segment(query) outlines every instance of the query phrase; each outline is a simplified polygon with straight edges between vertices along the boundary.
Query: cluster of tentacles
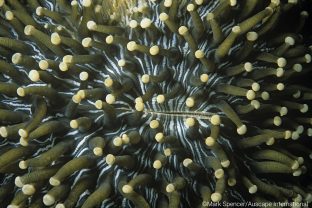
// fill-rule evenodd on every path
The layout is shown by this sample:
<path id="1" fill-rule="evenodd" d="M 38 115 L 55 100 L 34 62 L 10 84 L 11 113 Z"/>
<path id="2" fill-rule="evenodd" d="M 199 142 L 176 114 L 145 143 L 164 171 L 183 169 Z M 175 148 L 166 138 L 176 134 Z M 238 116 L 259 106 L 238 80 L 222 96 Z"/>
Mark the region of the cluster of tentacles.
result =
<path id="1" fill-rule="evenodd" d="M 312 91 L 305 77 L 311 75 L 311 52 L 301 32 L 309 15 L 302 7 L 304 0 L 157 0 L 119 1 L 95 0 L 0 0 L 0 207 L 18 208 L 27 207 L 85 208 L 98 207 L 204 207 L 210 202 L 242 202 L 246 201 L 263 202 L 312 202 L 311 172 L 312 168 L 312 116 L 311 109 Z"/>

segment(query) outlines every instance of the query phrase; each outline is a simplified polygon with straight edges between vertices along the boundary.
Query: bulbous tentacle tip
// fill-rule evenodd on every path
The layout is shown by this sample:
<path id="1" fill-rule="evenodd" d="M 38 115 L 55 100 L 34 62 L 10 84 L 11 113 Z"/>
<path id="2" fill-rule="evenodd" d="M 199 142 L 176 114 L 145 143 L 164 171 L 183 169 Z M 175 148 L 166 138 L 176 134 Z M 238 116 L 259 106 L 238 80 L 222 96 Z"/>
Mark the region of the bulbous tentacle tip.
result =
<path id="1" fill-rule="evenodd" d="M 36 191 L 36 189 L 34 185 L 30 184 L 25 184 L 24 186 L 23 184 L 22 191 L 25 195 L 33 195 Z"/>
<path id="2" fill-rule="evenodd" d="M 214 193 L 211 195 L 211 199 L 213 202 L 217 202 L 221 201 L 222 197 L 223 196 L 219 193 Z"/>
<path id="3" fill-rule="evenodd" d="M 243 135 L 246 134 L 247 130 L 247 129 L 246 125 L 244 125 L 240 126 L 238 129 L 237 127 L 237 132 L 239 135 Z"/>
<path id="4" fill-rule="evenodd" d="M 66 206 L 62 203 L 58 203 L 56 206 L 56 208 L 66 208 Z"/>
<path id="5" fill-rule="evenodd" d="M 53 186 L 58 186 L 62 183 L 56 178 L 52 177 L 49 179 L 49 183 Z"/>
<path id="6" fill-rule="evenodd" d="M 55 202 L 55 198 L 52 196 L 47 194 L 43 196 L 43 201 L 44 205 L 49 206 L 53 205 Z"/>

